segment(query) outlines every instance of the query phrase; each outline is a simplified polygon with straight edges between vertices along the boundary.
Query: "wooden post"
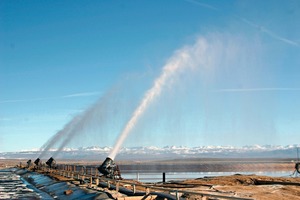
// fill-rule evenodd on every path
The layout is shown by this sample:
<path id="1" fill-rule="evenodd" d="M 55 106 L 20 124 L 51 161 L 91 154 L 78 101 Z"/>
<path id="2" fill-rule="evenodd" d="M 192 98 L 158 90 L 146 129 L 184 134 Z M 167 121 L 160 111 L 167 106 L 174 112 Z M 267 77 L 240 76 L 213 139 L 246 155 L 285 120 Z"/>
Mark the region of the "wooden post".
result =
<path id="1" fill-rule="evenodd" d="M 175 194 L 176 197 L 176 200 L 179 200 L 179 195 L 177 189 L 175 192 L 176 196 Z"/>
<path id="2" fill-rule="evenodd" d="M 146 187 L 146 195 L 149 195 L 150 193 L 150 188 Z"/>
<path id="3" fill-rule="evenodd" d="M 137 193 L 136 192 L 136 185 L 134 183 L 133 188 L 133 194 Z"/>
<path id="4" fill-rule="evenodd" d="M 117 182 L 116 185 L 116 190 L 118 193 L 119 189 L 119 182 Z"/>
<path id="5" fill-rule="evenodd" d="M 164 171 L 163 173 L 163 180 L 162 180 L 164 184 L 166 181 L 166 175 Z"/>

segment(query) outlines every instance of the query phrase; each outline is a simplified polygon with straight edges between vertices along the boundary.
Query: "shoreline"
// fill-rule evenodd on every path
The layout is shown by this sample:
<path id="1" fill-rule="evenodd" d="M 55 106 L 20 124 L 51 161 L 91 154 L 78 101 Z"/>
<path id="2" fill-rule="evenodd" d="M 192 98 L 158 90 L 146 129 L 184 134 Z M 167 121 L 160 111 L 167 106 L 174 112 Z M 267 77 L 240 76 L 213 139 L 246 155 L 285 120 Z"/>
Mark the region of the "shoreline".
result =
<path id="1" fill-rule="evenodd" d="M 158 161 L 154 160 L 144 161 L 116 161 L 116 163 L 119 167 L 121 171 L 126 173 L 133 172 L 147 173 L 148 172 L 158 173 L 163 172 L 239 172 L 243 172 L 278 171 L 289 171 L 293 172 L 295 169 L 295 163 L 290 160 L 292 159 L 223 159 L 208 159 L 188 159 L 166 160 Z M 73 165 L 93 167 L 101 166 L 102 161 L 97 161 L 93 160 L 89 161 L 83 160 L 61 160 L 57 159 L 56 164 Z M 0 159 L 0 169 L 5 168 L 13 167 L 22 165 L 23 167 L 27 166 L 27 159 Z M 46 159 L 42 159 L 42 163 L 46 161 Z"/>
<path id="2" fill-rule="evenodd" d="M 200 196 L 192 193 L 201 193 L 209 195 L 214 195 L 252 199 L 260 199 L 264 200 L 271 199 L 300 199 L 300 177 L 278 177 L 259 175 L 251 174 L 247 175 L 243 174 L 233 174 L 235 175 L 215 176 L 209 176 L 197 178 L 192 178 L 180 180 L 172 180 L 164 182 L 160 182 L 146 183 L 146 187 L 151 186 L 158 188 L 157 190 L 161 192 L 165 189 L 177 190 L 181 196 L 183 198 L 191 200 L 198 200 Z M 55 180 L 70 183 L 77 187 L 83 187 L 74 175 L 74 178 L 69 178 L 56 174 L 49 169 L 45 171 L 38 171 L 34 172 L 41 175 L 50 177 Z M 104 188 L 100 185 L 94 185 L 95 189 L 104 191 L 116 195 L 116 197 L 123 194 L 118 194 L 111 188 Z M 137 183 L 142 185 L 144 183 L 134 180 L 126 179 L 125 181 L 133 184 Z M 11 160 L 9 164 L 16 165 L 16 160 Z M 279 162 L 276 169 L 279 169 L 283 162 Z M 84 183 L 88 188 L 91 187 L 89 183 Z M 18 164 L 21 160 L 17 160 Z M 168 165 L 172 165 L 169 161 Z M 88 163 L 92 165 L 96 163 Z M 3 159 L 0 163 L 3 163 Z M 71 165 L 71 162 L 67 163 Z M 211 162 L 206 164 L 212 164 Z M 188 164 L 184 165 L 188 167 Z M 73 188 L 74 191 L 77 188 Z M 160 166 L 165 166 L 165 164 Z M 289 163 L 290 165 L 294 163 Z"/>

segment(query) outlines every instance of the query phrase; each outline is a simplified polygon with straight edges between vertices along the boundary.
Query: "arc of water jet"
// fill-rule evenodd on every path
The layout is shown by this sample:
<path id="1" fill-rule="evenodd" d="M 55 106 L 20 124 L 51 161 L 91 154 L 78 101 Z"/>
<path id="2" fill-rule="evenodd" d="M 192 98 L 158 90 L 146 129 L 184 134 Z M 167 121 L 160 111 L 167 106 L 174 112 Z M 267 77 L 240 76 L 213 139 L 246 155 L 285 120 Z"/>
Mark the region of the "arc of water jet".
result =
<path id="1" fill-rule="evenodd" d="M 41 153 L 40 157 L 41 157 L 48 152 L 50 148 L 57 144 L 57 142 L 61 142 L 57 150 L 54 152 L 53 157 L 56 157 L 64 148 L 68 144 L 74 139 L 74 137 L 78 135 L 83 133 L 87 125 L 86 124 L 91 121 L 93 115 L 98 112 L 103 112 L 102 108 L 103 109 L 118 90 L 119 86 L 120 85 L 115 85 L 107 92 L 93 105 L 83 112 L 73 118 L 71 121 L 67 123 L 63 129 L 58 132 L 48 141 L 41 147 L 45 150 Z"/>
<path id="2" fill-rule="evenodd" d="M 59 131 L 44 144 L 40 149 L 41 150 L 43 150 L 40 155 L 39 158 L 45 157 L 44 156 L 50 149 L 51 148 L 67 134 L 65 133 L 69 133 L 72 129 L 74 125 L 75 124 L 79 121 L 79 117 L 77 115 L 73 120 L 66 124 L 64 128 L 63 129 Z"/>
<path id="3" fill-rule="evenodd" d="M 113 160 L 117 154 L 126 138 L 137 122 L 139 118 L 144 112 L 149 104 L 158 96 L 159 96 L 163 87 L 169 79 L 171 79 L 173 75 L 179 72 L 183 68 L 188 67 L 192 67 L 196 64 L 198 64 L 199 58 L 195 57 L 198 53 L 202 54 L 206 49 L 206 43 L 204 39 L 199 39 L 194 46 L 189 47 L 185 47 L 181 50 L 177 52 L 163 68 L 161 75 L 155 80 L 153 86 L 146 93 L 143 98 L 141 102 L 133 113 L 132 116 L 124 128 L 116 142 L 111 152 L 108 157 Z M 204 48 L 199 48 L 199 46 L 202 47 Z"/>

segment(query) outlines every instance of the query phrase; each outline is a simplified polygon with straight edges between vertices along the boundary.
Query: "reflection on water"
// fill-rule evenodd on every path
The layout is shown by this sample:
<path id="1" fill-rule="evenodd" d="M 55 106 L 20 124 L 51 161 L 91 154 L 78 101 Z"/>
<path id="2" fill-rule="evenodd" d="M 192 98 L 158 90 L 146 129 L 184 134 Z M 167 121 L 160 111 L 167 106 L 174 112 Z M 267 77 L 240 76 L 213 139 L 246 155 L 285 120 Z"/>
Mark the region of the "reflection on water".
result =
<path id="1" fill-rule="evenodd" d="M 19 175 L 15 174 L 11 169 L 4 169 L 0 170 L 0 199 L 39 199 L 41 198 L 40 194 L 39 194 L 32 189 L 28 188 Z"/>
<path id="2" fill-rule="evenodd" d="M 24 169 L 12 168 L 0 170 L 0 199 L 109 199 L 109 196 L 105 192 L 101 191 L 91 191 L 77 186 L 64 181 L 59 181 L 51 178 L 51 177 Z M 72 190 L 72 193 L 66 197 L 64 192 L 68 190 Z"/>
<path id="3" fill-rule="evenodd" d="M 276 177 L 287 177 L 291 175 L 293 173 L 290 171 L 265 171 L 261 172 L 183 172 L 185 173 L 179 172 L 170 172 L 166 173 L 166 181 L 175 181 L 189 179 L 204 178 L 202 177 L 224 176 L 237 174 L 248 175 L 252 174 L 259 175 L 271 176 Z M 122 177 L 125 179 L 130 179 L 137 180 L 141 182 L 161 182 L 162 180 L 162 173 L 122 173 Z"/>

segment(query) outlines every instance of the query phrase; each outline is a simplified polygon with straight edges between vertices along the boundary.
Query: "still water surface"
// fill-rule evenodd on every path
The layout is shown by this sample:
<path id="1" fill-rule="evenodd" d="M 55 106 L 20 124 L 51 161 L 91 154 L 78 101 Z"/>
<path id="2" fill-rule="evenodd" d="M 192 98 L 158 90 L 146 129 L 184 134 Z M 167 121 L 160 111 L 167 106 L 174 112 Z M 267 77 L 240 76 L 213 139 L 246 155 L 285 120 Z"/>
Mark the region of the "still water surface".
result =
<path id="1" fill-rule="evenodd" d="M 288 171 L 264 171 L 262 172 L 171 172 L 165 173 L 166 179 L 166 181 L 177 181 L 187 179 L 193 179 L 207 177 L 221 176 L 225 176 L 237 174 L 248 175 L 252 174 L 269 176 L 278 177 L 288 177 L 294 172 Z M 161 182 L 163 174 L 161 173 L 122 173 L 122 178 L 126 179 L 130 179 L 137 180 L 141 182 Z"/>

